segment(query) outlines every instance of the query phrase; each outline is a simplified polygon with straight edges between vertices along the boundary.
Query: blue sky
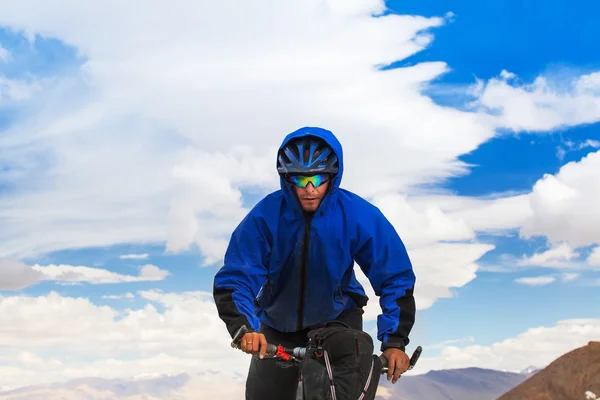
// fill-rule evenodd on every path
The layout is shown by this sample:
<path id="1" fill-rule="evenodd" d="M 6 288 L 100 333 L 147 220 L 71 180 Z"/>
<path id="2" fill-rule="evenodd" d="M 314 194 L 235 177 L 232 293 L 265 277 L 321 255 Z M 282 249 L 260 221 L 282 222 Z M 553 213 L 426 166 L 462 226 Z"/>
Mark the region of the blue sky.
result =
<path id="1" fill-rule="evenodd" d="M 542 74 L 563 92 L 562 85 L 579 76 L 600 70 L 600 48 L 597 42 L 600 30 L 594 17 L 600 9 L 600 4 L 578 2 L 538 1 L 475 2 L 455 1 L 450 5 L 443 1 L 421 2 L 411 0 L 386 2 L 392 13 L 437 17 L 453 12 L 449 22 L 431 29 L 433 41 L 427 48 L 389 66 L 398 68 L 440 61 L 446 62 L 450 71 L 428 84 L 423 92 L 441 106 L 464 109 L 469 98 L 463 93 L 479 79 L 485 82 L 498 77 L 503 69 L 516 74 L 519 82 L 530 83 Z M 473 336 L 477 345 L 490 346 L 537 326 L 553 326 L 558 320 L 576 318 L 600 318 L 600 290 L 588 283 L 600 277 L 592 268 L 582 271 L 536 266 L 510 271 L 493 272 L 488 269 L 506 267 L 506 255 L 519 258 L 548 250 L 546 237 L 520 238 L 518 229 L 508 229 L 501 234 L 481 233 L 473 241 L 492 244 L 496 247 L 476 262 L 485 269 L 477 272 L 477 277 L 461 287 L 450 289 L 454 297 L 437 299 L 432 307 L 419 311 L 410 349 L 419 343 L 425 347 L 424 355 L 435 357 L 439 351 L 426 346 Z M 220 261 L 203 267 L 203 254 L 195 244 L 176 254 L 165 251 L 165 242 L 151 240 L 158 235 L 153 229 L 166 225 L 166 217 L 156 212 L 168 213 L 170 203 L 162 201 L 168 186 L 157 185 L 157 192 L 144 197 L 140 194 L 140 202 L 156 201 L 157 205 L 147 214 L 157 218 L 139 238 L 125 235 L 124 243 L 53 251 L 19 257 L 24 264 L 88 266 L 126 275 L 137 275 L 139 267 L 149 263 L 171 273 L 164 280 L 129 283 L 66 285 L 50 281 L 38 283 L 16 292 L 23 295 L 44 296 L 52 289 L 64 296 L 84 297 L 96 304 L 104 304 L 119 310 L 143 307 L 147 302 L 141 298 L 118 300 L 103 299 L 102 296 L 157 289 L 167 292 L 212 291 L 212 279 Z M 547 174 L 557 174 L 564 165 L 597 152 L 600 142 L 600 125 L 595 123 L 532 133 L 501 130 L 498 136 L 477 146 L 475 150 L 457 157 L 472 167 L 467 175 L 452 177 L 439 186 L 450 195 L 469 197 L 509 196 L 531 192 L 533 185 Z M 70 37 L 76 45 L 67 45 L 65 39 L 38 36 L 33 44 L 6 26 L 0 30 L 0 46 L 10 51 L 11 59 L 0 63 L 0 76 L 7 79 L 42 82 L 44 78 L 72 78 L 79 84 L 69 87 L 75 96 L 68 100 L 76 105 L 78 97 L 95 105 L 89 93 L 104 95 L 124 108 L 125 116 L 149 122 L 154 118 L 173 130 L 189 128 L 172 121 L 189 118 L 192 132 L 196 128 L 193 111 L 186 114 L 187 97 L 173 100 L 182 107 L 173 119 L 154 117 L 159 107 L 154 104 L 144 107 L 137 96 L 127 97 L 144 85 L 120 92 L 128 67 L 115 62 L 122 54 L 102 59 L 106 48 L 99 46 L 97 52 L 77 49 L 78 37 Z M 65 196 L 76 196 L 76 186 L 53 181 L 54 174 L 45 175 L 49 164 L 60 161 L 53 157 L 47 141 L 30 151 L 26 142 L 10 149 L 13 153 L 0 154 L 0 172 L 21 170 L 34 182 L 48 182 L 32 188 L 40 190 L 55 187 Z M 50 95 L 33 96 L 24 102 L 0 101 L 0 150 L 31 116 L 39 117 L 42 124 L 52 120 L 46 107 L 68 116 L 70 111 L 62 109 L 60 101 L 50 103 L 44 102 L 66 92 L 41 91 Z M 115 211 L 103 205 L 120 199 L 118 192 L 100 195 L 92 190 L 89 197 L 82 196 L 82 202 L 91 202 L 88 211 L 99 213 L 94 221 L 102 220 L 102 210 Z M 564 282 L 560 278 L 547 285 L 533 286 L 516 283 L 517 278 L 556 274 L 579 271 L 582 277 Z M 0 193 L 9 196 L 27 191 L 31 183 L 23 179 L 8 180 L 9 175 L 0 174 Z M 205 136 L 184 141 L 188 145 L 215 149 L 220 144 Z M 154 182 L 152 178 L 132 168 L 129 182 Z M 243 192 L 242 206 L 251 207 L 262 194 Z M 45 162 L 19 159 L 17 151 L 26 155 L 37 154 L 49 155 Z M 166 160 L 179 149 L 180 142 L 165 143 Z M 86 72 L 95 77 L 94 84 L 82 93 L 77 91 L 86 83 Z M 83 217 L 78 213 L 55 222 L 66 225 Z M 120 259 L 123 254 L 149 254 L 147 259 Z M 81 129 L 101 137 L 106 131 L 97 132 L 92 124 Z M 593 247 L 587 242 L 579 260 L 584 260 Z M 250 178 L 262 183 L 268 179 L 255 172 Z M 135 204 L 135 192 L 121 204 Z M 227 215 L 223 226 L 240 221 Z M 94 170 L 94 176 L 102 176 L 103 163 Z M 108 231 L 116 236 L 120 228 L 128 228 L 125 224 Z M 246 111 L 232 104 L 231 113 Z M 82 227 L 81 237 L 94 236 Z M 123 120 L 116 120 L 114 135 L 118 138 L 118 124 Z M 137 146 L 131 164 L 139 160 Z M 22 226 L 34 232 L 37 224 Z M 79 68 L 92 60 L 83 74 Z M 112 118 L 112 108 L 101 108 Z M 93 50 L 97 42 L 90 40 L 87 44 Z M 132 71 L 139 60 L 132 56 Z M 56 28 L 56 36 L 69 35 Z M 192 101 L 203 90 L 193 91 Z M 1 295 L 11 295 L 14 291 L 0 291 Z M 106 180 L 120 180 L 117 174 Z M 139 221 L 136 213 L 129 221 Z M 190 191 L 190 195 L 204 192 Z"/>

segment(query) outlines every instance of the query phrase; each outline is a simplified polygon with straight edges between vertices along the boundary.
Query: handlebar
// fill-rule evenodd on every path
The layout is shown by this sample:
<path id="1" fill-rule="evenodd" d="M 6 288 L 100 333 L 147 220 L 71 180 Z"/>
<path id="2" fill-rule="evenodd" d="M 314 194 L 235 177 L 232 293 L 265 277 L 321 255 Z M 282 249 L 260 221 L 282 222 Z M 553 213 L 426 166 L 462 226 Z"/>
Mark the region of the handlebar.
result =
<path id="1" fill-rule="evenodd" d="M 303 357 L 305 357 L 307 351 L 307 347 L 295 347 L 291 348 L 273 344 L 268 342 L 266 351 L 267 355 L 275 357 L 281 360 L 300 363 Z M 244 324 L 236 333 L 231 343 L 231 347 L 234 348 L 241 349 L 239 343 L 244 335 L 249 331 Z M 413 369 L 421 354 L 422 350 L 422 346 L 417 346 L 410 358 L 408 370 Z M 387 358 L 380 356 L 380 359 L 382 363 L 381 374 L 387 373 L 388 369 L 388 362 Z"/>

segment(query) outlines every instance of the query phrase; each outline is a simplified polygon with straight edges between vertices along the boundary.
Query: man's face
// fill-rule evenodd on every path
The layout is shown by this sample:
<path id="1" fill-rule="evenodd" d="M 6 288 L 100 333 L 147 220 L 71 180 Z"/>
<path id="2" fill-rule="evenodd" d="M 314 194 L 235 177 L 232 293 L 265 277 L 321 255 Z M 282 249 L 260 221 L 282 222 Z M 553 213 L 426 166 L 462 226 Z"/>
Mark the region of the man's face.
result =
<path id="1" fill-rule="evenodd" d="M 297 196 L 301 206 L 304 211 L 311 212 L 315 212 L 318 208 L 327 191 L 330 181 L 325 181 L 327 182 L 322 183 L 316 187 L 310 182 L 303 188 L 296 185 L 292 184 L 293 189 Z"/>

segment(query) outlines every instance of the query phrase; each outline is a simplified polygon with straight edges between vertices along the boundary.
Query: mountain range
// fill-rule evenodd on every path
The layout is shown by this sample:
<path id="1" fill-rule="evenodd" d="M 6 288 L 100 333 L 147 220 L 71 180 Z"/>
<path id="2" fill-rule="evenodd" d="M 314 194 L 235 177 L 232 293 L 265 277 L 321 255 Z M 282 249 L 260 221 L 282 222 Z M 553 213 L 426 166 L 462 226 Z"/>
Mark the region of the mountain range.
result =
<path id="1" fill-rule="evenodd" d="M 195 400 L 204 398 L 208 399 L 233 400 L 243 399 L 243 379 L 233 381 L 216 372 L 192 375 L 183 373 L 176 375 L 145 378 L 117 379 L 87 378 L 74 379 L 68 382 L 31 386 L 0 393 L 0 400 L 177 400 Z M 434 399 L 455 400 L 494 400 L 501 394 L 524 381 L 530 376 L 532 372 L 514 373 L 478 368 L 431 371 L 423 375 L 405 376 L 394 386 L 382 376 L 377 400 L 384 400 L 400 398 L 404 400 L 430 400 Z"/>

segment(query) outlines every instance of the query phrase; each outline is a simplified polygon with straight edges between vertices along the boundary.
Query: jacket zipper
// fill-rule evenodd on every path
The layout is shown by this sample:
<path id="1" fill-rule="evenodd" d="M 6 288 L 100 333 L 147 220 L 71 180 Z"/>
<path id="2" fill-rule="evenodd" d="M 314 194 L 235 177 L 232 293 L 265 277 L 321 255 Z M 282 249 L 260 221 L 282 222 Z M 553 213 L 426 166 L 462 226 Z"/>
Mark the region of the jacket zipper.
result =
<path id="1" fill-rule="evenodd" d="M 299 306 L 298 304 L 297 332 L 303 329 L 304 316 L 304 312 L 306 289 L 306 275 L 310 235 L 311 220 L 309 217 L 305 223 L 300 267 Z"/>

